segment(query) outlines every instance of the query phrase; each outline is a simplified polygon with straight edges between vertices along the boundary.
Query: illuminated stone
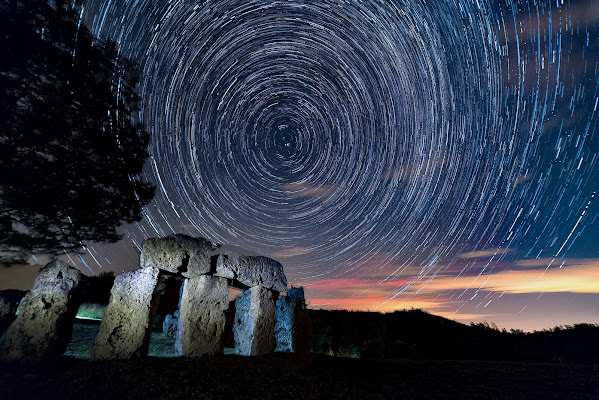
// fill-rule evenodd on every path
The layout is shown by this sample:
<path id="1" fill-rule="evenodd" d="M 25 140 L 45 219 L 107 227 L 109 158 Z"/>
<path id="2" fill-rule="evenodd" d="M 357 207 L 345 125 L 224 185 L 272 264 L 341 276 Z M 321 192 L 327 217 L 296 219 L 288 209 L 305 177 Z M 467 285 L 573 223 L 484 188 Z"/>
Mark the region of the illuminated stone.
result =
<path id="1" fill-rule="evenodd" d="M 236 299 L 236 308 L 235 319 L 233 328 L 235 343 L 235 352 L 241 355 L 250 356 L 273 353 L 275 349 L 275 342 L 274 329 L 275 321 L 274 298 L 272 290 L 261 286 L 256 286 L 241 293 Z"/>
<path id="2" fill-rule="evenodd" d="M 303 287 L 290 289 L 287 294 L 277 301 L 275 307 L 275 333 L 276 347 L 275 351 L 280 352 L 307 352 L 311 346 L 311 322 L 306 308 Z"/>
<path id="3" fill-rule="evenodd" d="M 275 260 L 261 256 L 239 256 L 232 254 L 223 253 L 218 256 L 216 263 L 216 271 L 215 275 L 235 280 L 248 287 L 260 286 L 281 292 L 287 290 L 287 281 L 281 264 Z"/>
<path id="4" fill-rule="evenodd" d="M 37 277 L 32 288 L 24 298 L 19 308 L 19 314 L 7 331 L 5 338 L 0 347 L 0 357 L 5 360 L 38 361 L 59 357 L 63 355 L 70 341 L 72 331 L 72 327 L 80 302 L 79 284 L 82 276 L 80 271 L 61 261 L 57 260 L 46 265 Z"/>
<path id="5" fill-rule="evenodd" d="M 110 300 L 101 323 L 100 331 L 95 341 L 91 356 L 92 359 L 127 359 L 145 356 L 148 350 L 152 324 L 160 289 L 158 268 L 145 268 L 124 273 L 116 277 L 111 293 Z"/>
<path id="6" fill-rule="evenodd" d="M 216 354 L 222 350 L 222 337 L 224 332 L 226 320 L 225 312 L 229 306 L 229 296 L 227 288 L 227 280 L 219 277 L 204 276 L 187 279 L 184 283 L 181 297 L 179 323 L 175 346 L 177 354 L 185 356 L 200 356 Z"/>
<path id="7" fill-rule="evenodd" d="M 141 268 L 151 268 L 153 267 L 173 273 L 182 275 L 189 278 L 211 273 L 210 255 L 214 248 L 211 242 L 203 238 L 195 238 L 185 235 L 177 234 L 168 237 L 148 239 L 144 242 L 140 258 L 140 264 Z"/>

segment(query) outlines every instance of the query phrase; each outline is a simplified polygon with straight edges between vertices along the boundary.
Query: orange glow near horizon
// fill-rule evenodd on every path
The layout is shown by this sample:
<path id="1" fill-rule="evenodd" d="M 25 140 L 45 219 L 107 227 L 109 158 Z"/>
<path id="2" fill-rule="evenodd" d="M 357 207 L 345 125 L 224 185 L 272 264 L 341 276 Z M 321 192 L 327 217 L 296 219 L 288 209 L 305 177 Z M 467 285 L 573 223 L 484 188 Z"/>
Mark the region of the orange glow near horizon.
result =
<path id="1" fill-rule="evenodd" d="M 427 291 L 462 290 L 469 288 L 498 292 L 515 293 L 556 293 L 560 292 L 581 293 L 599 293 L 599 260 L 593 259 L 591 260 L 581 260 L 579 264 L 567 265 L 559 269 L 559 262 L 554 262 L 554 266 L 545 269 L 519 270 L 511 270 L 503 271 L 489 275 L 481 275 L 477 277 L 461 277 L 457 278 L 445 277 L 435 279 L 428 283 L 423 289 Z M 540 264 L 546 266 L 550 264 L 551 260 L 549 262 Z"/>
<path id="2" fill-rule="evenodd" d="M 369 311 L 386 313 L 409 308 L 421 309 L 434 314 L 466 323 L 470 322 L 495 321 L 515 328 L 534 329 L 549 328 L 553 322 L 531 322 L 528 314 L 520 315 L 522 307 L 516 309 L 503 305 L 496 309 L 484 307 L 477 308 L 465 307 L 461 311 L 465 298 L 460 298 L 460 293 L 471 293 L 478 292 L 495 299 L 503 297 L 503 301 L 511 295 L 531 295 L 534 299 L 544 294 L 594 295 L 599 294 L 599 259 L 566 259 L 561 261 L 550 259 L 535 259 L 516 262 L 510 269 L 498 271 L 489 275 L 453 277 L 440 274 L 433 280 L 421 279 L 417 277 L 393 278 L 383 282 L 379 279 L 353 278 L 344 279 L 338 278 L 300 282 L 305 288 L 309 307 L 316 309 L 342 309 L 354 311 Z M 598 315 L 589 313 L 586 322 L 595 323 Z M 568 314 L 554 324 L 567 323 Z M 398 296 L 397 290 L 402 290 Z"/>

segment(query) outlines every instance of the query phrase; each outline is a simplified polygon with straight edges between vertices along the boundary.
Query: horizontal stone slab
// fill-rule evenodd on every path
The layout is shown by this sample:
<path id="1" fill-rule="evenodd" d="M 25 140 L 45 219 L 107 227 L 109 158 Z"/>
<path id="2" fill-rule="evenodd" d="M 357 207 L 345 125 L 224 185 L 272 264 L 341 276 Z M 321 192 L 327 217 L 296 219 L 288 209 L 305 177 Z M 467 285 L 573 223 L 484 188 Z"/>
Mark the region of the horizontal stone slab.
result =
<path id="1" fill-rule="evenodd" d="M 213 244 L 206 239 L 200 237 L 196 238 L 180 234 L 170 236 L 161 238 L 152 238 L 145 240 L 143 246 L 140 258 L 140 264 L 141 268 L 158 268 L 173 273 L 179 274 L 187 278 L 210 274 L 211 270 L 210 261 L 210 256 L 214 248 Z"/>
<path id="2" fill-rule="evenodd" d="M 283 270 L 283 266 L 275 260 L 261 256 L 242 256 L 230 253 L 222 253 L 218 255 L 216 263 L 216 271 L 214 275 L 235 280 L 249 287 L 262 286 L 262 287 L 282 292 L 287 290 L 287 280 Z"/>
<path id="3" fill-rule="evenodd" d="M 260 285 L 267 288 L 281 292 L 287 290 L 287 281 L 281 264 L 275 260 L 266 257 L 253 254 L 242 249 L 227 245 L 215 247 L 211 241 L 201 237 L 195 238 L 180 234 L 176 234 L 168 237 L 148 239 L 144 242 L 140 258 L 140 268 L 156 268 L 188 278 L 198 277 L 204 275 L 212 275 L 233 280 L 232 285 L 244 289 Z"/>

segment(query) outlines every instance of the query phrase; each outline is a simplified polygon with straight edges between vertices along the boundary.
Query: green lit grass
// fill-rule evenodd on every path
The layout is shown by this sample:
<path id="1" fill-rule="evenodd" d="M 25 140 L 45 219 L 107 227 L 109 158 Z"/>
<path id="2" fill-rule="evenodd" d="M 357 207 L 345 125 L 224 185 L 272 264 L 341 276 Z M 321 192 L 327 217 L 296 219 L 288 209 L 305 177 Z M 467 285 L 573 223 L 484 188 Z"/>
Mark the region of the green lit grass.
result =
<path id="1" fill-rule="evenodd" d="M 88 319 L 101 320 L 103 317 L 106 307 L 107 306 L 95 303 L 89 303 L 87 302 L 80 305 L 76 318 L 83 319 Z"/>

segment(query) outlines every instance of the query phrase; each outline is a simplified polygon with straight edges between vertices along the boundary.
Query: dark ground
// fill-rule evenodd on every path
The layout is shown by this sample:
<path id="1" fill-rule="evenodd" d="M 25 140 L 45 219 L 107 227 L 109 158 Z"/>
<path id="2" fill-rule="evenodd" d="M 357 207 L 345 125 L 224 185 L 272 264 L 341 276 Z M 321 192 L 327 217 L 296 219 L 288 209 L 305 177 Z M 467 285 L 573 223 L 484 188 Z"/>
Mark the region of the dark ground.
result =
<path id="1" fill-rule="evenodd" d="M 526 399 L 599 399 L 599 367 L 596 344 L 599 340 L 599 326 L 591 325 L 529 334 L 501 332 L 479 326 L 468 326 L 414 310 L 386 315 L 380 314 L 336 311 L 312 313 L 314 350 L 325 354 L 312 353 L 301 356 L 281 353 L 258 357 L 223 355 L 205 358 L 174 358 L 172 339 L 161 332 L 152 332 L 149 357 L 130 361 L 87 361 L 99 327 L 99 321 L 78 321 L 73 328 L 73 335 L 64 357 L 54 363 L 42 365 L 24 365 L 0 362 L 0 400 L 35 399 L 266 399 Z M 359 358 L 331 357 L 325 353 L 363 357 Z"/>
<path id="2" fill-rule="evenodd" d="M 0 363 L 0 398 L 9 399 L 169 399 L 276 399 L 492 399 L 599 399 L 599 367 L 590 365 L 497 362 L 479 361 L 373 360 L 342 358 L 311 354 L 301 357 L 287 354 L 276 354 L 271 356 L 247 357 L 223 355 L 206 358 L 148 358 L 129 361 L 98 361 L 94 362 L 66 357 L 51 365 L 37 366 L 23 366 L 12 363 Z"/>

